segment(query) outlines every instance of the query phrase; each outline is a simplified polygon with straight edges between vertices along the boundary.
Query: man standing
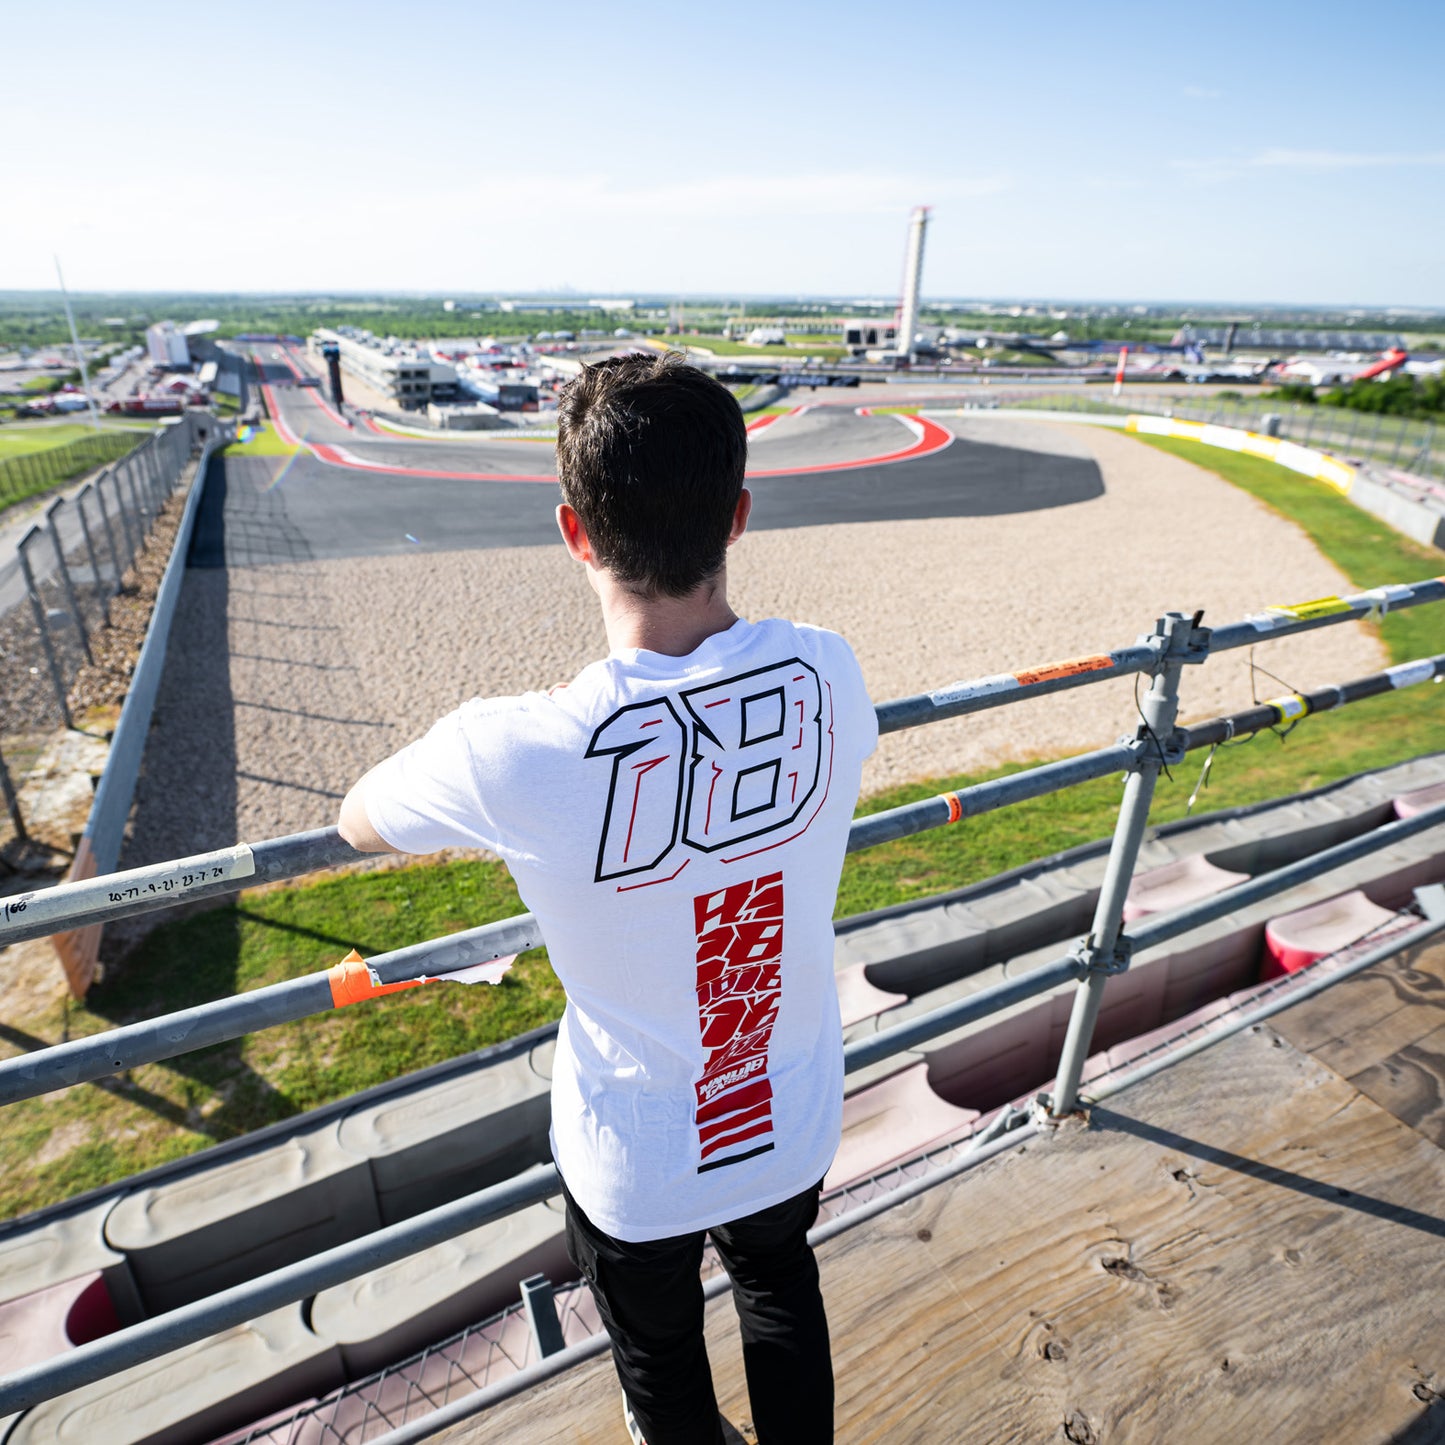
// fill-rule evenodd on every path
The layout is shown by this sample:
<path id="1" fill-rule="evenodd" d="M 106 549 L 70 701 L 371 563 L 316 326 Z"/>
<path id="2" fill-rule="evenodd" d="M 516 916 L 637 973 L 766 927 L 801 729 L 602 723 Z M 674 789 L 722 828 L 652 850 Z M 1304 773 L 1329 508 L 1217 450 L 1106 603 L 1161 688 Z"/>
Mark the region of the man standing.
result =
<path id="1" fill-rule="evenodd" d="M 745 424 L 735 399 L 719 382 L 672 355 L 618 357 L 587 369 L 562 393 L 557 447 L 562 539 L 598 594 L 611 652 L 553 694 L 470 701 L 359 781 L 341 807 L 341 834 L 358 849 L 427 853 L 448 846 L 481 846 L 503 857 L 540 925 L 568 1001 L 559 1032 L 552 1092 L 552 1149 L 565 1186 L 569 1253 L 592 1289 L 611 1340 L 632 1439 L 655 1445 L 706 1445 L 723 1440 L 704 1342 L 700 1260 L 709 1233 L 733 1283 L 753 1418 L 761 1442 L 831 1441 L 833 1388 L 826 1319 L 808 1233 L 840 1134 L 844 1074 L 830 922 L 863 761 L 877 744 L 877 721 L 851 648 L 835 633 L 782 621 L 741 621 L 726 600 L 726 551 L 748 524 Z"/>

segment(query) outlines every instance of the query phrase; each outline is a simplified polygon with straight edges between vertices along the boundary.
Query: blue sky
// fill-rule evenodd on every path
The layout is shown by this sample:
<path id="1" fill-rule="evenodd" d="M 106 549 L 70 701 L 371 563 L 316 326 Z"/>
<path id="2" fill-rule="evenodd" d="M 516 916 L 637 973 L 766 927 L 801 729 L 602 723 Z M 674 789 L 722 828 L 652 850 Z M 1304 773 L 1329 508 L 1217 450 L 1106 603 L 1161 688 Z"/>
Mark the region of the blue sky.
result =
<path id="1" fill-rule="evenodd" d="M 6 7 L 0 121 L 8 152 L 0 190 L 0 289 L 52 286 L 55 250 L 74 289 L 518 291 L 897 294 L 910 205 L 934 206 L 925 273 L 926 294 L 1445 306 L 1445 6 L 1434 0 L 1187 7 L 1119 0 L 1096 3 L 813 3 L 725 7 L 688 0 L 526 4 L 255 0 L 242 7 L 72 1 L 63 7 Z"/>

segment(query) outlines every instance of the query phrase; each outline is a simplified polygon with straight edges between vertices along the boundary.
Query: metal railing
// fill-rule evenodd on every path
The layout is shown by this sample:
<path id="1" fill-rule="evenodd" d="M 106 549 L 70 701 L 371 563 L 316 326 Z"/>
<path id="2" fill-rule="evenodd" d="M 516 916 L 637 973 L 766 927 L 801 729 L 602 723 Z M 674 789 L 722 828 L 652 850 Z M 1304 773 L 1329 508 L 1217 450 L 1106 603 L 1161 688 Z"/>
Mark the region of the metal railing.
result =
<path id="1" fill-rule="evenodd" d="M 1406 471 L 1429 482 L 1445 483 L 1445 438 L 1438 437 L 1436 421 L 1316 403 L 1306 404 L 1256 395 L 1231 395 L 1220 392 L 1185 397 L 1153 386 L 1127 386 L 1117 399 L 1102 388 L 992 395 L 967 399 L 988 408 L 1035 409 L 1122 417 L 1132 413 L 1157 415 L 1275 435 L 1353 461 Z"/>
<path id="2" fill-rule="evenodd" d="M 208 414 L 189 413 L 137 442 L 134 434 L 125 434 L 129 454 L 69 497 L 55 499 L 19 541 L 12 559 L 0 561 L 0 655 L 5 656 L 5 687 L 0 693 L 0 751 L 10 762 L 0 761 L 0 787 L 9 823 L 20 840 L 28 836 L 22 801 L 26 772 L 57 730 L 73 728 L 72 691 L 84 665 L 95 663 L 105 629 L 111 624 L 111 602 L 124 586 L 124 579 L 146 550 L 158 514 L 185 474 L 199 432 L 213 423 Z"/>
<path id="3" fill-rule="evenodd" d="M 1107 979 L 1128 969 L 1132 954 L 1445 823 L 1444 804 L 1236 885 L 1228 891 L 1123 931 L 1123 909 L 1159 772 L 1189 752 L 1297 718 L 1445 677 L 1445 652 L 1303 695 L 1290 695 L 1186 727 L 1177 726 L 1180 675 L 1218 650 L 1445 599 L 1445 579 L 1436 579 L 1267 610 L 1211 632 L 1197 615 L 1168 614 L 1130 648 L 965 682 L 878 706 L 880 729 L 891 731 L 1124 675 L 1149 674 L 1137 734 L 1116 745 L 854 820 L 848 846 L 852 852 L 1114 773 L 1126 775 L 1125 789 L 1090 932 L 1055 961 L 847 1045 L 844 1055 L 848 1074 L 1074 980 L 1079 984 L 1047 1116 L 1061 1119 L 1078 1107 L 1079 1083 Z M 529 913 L 200 1006 L 0 1062 L 0 1104 L 19 1101 L 431 980 L 544 942 L 536 919 Z M 0 1415 L 18 1411 L 388 1264 L 560 1191 L 556 1169 L 541 1167 L 80 1347 L 0 1379 Z M 358 857 L 331 828 L 0 899 L 0 944 L 307 873 Z"/>
<path id="4" fill-rule="evenodd" d="M 114 462 L 135 447 L 140 439 L 136 433 L 118 429 L 96 432 L 62 445 L 0 459 L 0 507 L 22 500 L 86 472 Z"/>

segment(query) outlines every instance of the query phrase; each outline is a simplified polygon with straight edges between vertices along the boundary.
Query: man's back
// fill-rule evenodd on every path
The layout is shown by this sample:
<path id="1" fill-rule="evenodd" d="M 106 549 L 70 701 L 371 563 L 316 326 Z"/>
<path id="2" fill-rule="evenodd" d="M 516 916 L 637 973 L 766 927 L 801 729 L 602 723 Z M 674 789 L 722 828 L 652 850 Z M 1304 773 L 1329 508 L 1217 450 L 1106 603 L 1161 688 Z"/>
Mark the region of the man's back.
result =
<path id="1" fill-rule="evenodd" d="M 355 785 L 341 806 L 341 833 L 358 848 L 422 853 L 461 843 L 500 853 L 540 923 L 568 999 L 554 1065 L 552 1146 L 564 1184 L 569 1258 L 589 1284 L 612 1342 L 631 1438 L 655 1445 L 722 1445 L 704 1338 L 700 1265 L 706 1231 L 733 1281 L 755 1425 L 761 1445 L 821 1445 L 832 1438 L 833 1373 L 817 1264 L 807 1239 L 841 1130 L 842 1036 L 833 977 L 831 916 L 863 760 L 875 746 L 878 726 L 853 655 L 840 636 L 787 622 L 744 623 L 727 603 L 727 551 L 747 530 L 746 430 L 737 401 L 720 382 L 670 354 L 618 356 L 584 370 L 564 391 L 558 408 L 559 535 L 598 597 L 611 651 L 564 690 L 467 704 Z"/>
<path id="2" fill-rule="evenodd" d="M 832 973 L 831 911 L 863 759 L 876 743 L 876 722 L 851 650 L 835 634 L 778 621 L 737 622 L 683 658 L 623 648 L 552 694 L 468 703 L 367 779 L 366 807 L 381 836 L 410 852 L 469 842 L 500 853 L 542 926 L 552 964 L 568 993 L 553 1088 L 553 1147 L 571 1192 L 595 1222 L 618 1238 L 644 1240 L 701 1228 L 774 1204 L 823 1176 L 837 1146 L 841 1111 L 841 1037 Z"/>

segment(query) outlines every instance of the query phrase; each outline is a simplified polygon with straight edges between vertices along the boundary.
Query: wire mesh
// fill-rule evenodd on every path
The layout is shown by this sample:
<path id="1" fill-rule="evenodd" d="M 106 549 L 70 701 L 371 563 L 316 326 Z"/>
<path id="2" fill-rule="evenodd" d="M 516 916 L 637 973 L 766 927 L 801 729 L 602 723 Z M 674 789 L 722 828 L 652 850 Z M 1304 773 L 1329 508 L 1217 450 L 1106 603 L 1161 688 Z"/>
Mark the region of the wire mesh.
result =
<path id="1" fill-rule="evenodd" d="M 12 555 L 0 561 L 0 666 L 7 683 L 0 691 L 0 752 L 5 759 L 23 820 L 37 809 L 33 796 L 49 756 L 75 721 L 73 705 L 84 707 L 87 698 L 73 694 L 84 665 L 90 661 L 109 621 L 111 600 L 123 591 L 162 506 L 182 478 L 190 450 L 190 418 L 164 433 L 138 439 L 136 432 L 108 432 L 73 445 L 88 467 L 126 455 L 93 481 L 38 515 Z M 29 831 L 37 842 L 64 850 L 70 846 L 72 828 L 40 819 Z M 0 851 L 19 839 L 10 808 L 0 809 Z M 0 477 L 0 504 L 7 499 Z"/>

